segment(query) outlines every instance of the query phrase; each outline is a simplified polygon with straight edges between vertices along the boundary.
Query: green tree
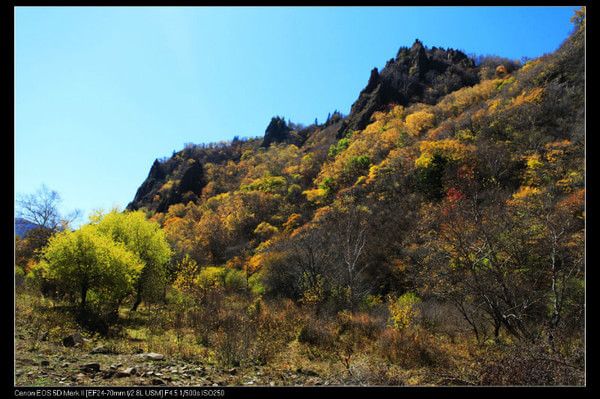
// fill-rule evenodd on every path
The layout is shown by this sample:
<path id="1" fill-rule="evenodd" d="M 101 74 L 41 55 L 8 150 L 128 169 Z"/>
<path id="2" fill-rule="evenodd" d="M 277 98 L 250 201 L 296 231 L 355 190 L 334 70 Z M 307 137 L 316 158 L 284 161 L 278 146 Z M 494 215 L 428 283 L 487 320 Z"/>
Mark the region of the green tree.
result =
<path id="1" fill-rule="evenodd" d="M 141 273 L 136 282 L 136 298 L 133 305 L 132 310 L 136 310 L 143 300 L 155 300 L 163 295 L 166 282 L 166 267 L 171 257 L 172 252 L 164 233 L 156 222 L 147 220 L 145 214 L 140 211 L 120 213 L 114 210 L 105 215 L 99 214 L 92 218 L 92 222 L 100 233 L 123 245 L 130 251 L 139 257 L 143 265 Z"/>
<path id="2" fill-rule="evenodd" d="M 46 278 L 56 282 L 61 291 L 67 294 L 80 297 L 80 308 L 82 312 L 86 310 L 90 297 L 98 305 L 114 311 L 118 310 L 118 306 L 129 294 L 133 292 L 134 284 L 142 270 L 143 264 L 139 257 L 127 249 L 123 244 L 115 242 L 109 238 L 99 233 L 98 229 L 92 225 L 87 225 L 74 232 L 68 231 L 61 232 L 50 238 L 49 242 L 43 251 L 43 258 L 38 267 L 42 270 L 42 275 Z"/>

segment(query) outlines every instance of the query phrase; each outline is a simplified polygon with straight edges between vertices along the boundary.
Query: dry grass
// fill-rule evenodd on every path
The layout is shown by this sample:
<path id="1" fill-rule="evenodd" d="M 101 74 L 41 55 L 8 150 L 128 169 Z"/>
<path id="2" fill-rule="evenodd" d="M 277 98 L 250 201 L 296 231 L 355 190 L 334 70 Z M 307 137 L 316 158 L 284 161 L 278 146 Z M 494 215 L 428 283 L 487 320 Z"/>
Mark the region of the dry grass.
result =
<path id="1" fill-rule="evenodd" d="M 168 358 L 193 363 L 211 364 L 217 367 L 237 367 L 250 370 L 260 367 L 276 384 L 385 385 L 429 385 L 506 384 L 538 382 L 542 384 L 579 383 L 582 377 L 578 359 L 562 357 L 542 351 L 526 351 L 514 344 L 493 344 L 479 345 L 472 336 L 457 329 L 450 335 L 439 330 L 439 326 L 426 322 L 399 329 L 386 325 L 386 315 L 366 312 L 343 312 L 328 318 L 316 317 L 311 311 L 283 301 L 270 303 L 248 297 L 224 297 L 213 300 L 221 306 L 182 306 L 178 304 L 156 305 L 133 312 L 123 308 L 113 334 L 103 337 L 82 331 L 87 340 L 79 350 L 90 351 L 95 345 L 102 344 L 113 354 L 126 356 L 144 352 L 161 352 Z M 74 321 L 68 307 L 29 293 L 20 292 L 17 296 L 17 330 L 26 351 L 36 354 L 51 351 L 42 339 L 57 343 L 66 335 L 81 330 Z"/>

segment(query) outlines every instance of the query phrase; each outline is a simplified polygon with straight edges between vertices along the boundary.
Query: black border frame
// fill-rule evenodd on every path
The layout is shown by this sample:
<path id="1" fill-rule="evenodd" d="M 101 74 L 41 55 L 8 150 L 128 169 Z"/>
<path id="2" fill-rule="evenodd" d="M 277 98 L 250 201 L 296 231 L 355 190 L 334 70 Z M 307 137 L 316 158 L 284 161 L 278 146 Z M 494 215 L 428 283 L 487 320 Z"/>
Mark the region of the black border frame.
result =
<path id="1" fill-rule="evenodd" d="M 591 0 L 574 1 L 570 0 L 420 0 L 341 0 L 253 0 L 245 2 L 232 0 L 124 0 L 92 0 L 88 1 L 68 0 L 45 1 L 41 0 L 13 0 L 2 7 L 6 12 L 0 24 L 2 43 L 2 52 L 7 55 L 4 65 L 8 73 L 2 73 L 4 83 L 3 90 L 10 108 L 2 107 L 6 114 L 2 119 L 6 127 L 3 151 L 7 152 L 0 159 L 9 166 L 2 169 L 11 173 L 13 179 L 9 189 L 5 184 L 4 195 L 0 196 L 7 204 L 1 208 L 2 248 L 2 292 L 5 296 L 3 310 L 1 320 L 4 325 L 3 332 L 11 331 L 13 339 L 5 333 L 1 343 L 2 360 L 12 364 L 1 375 L 0 391 L 12 397 L 68 397 L 63 392 L 69 391 L 77 397 L 91 397 L 89 390 L 100 389 L 93 387 L 14 387 L 14 311 L 15 307 L 14 288 L 14 270 L 10 263 L 14 263 L 14 240 L 7 239 L 14 236 L 14 197 L 15 193 L 14 178 L 14 146 L 15 142 L 14 129 L 14 8 L 33 6 L 253 6 L 577 6 L 586 5 L 586 53 L 590 34 L 593 30 L 593 8 Z M 590 165 L 586 156 L 586 332 L 586 387 L 580 387 L 376 387 L 323 386 L 317 387 L 170 387 L 160 388 L 156 387 L 116 386 L 108 388 L 114 392 L 130 392 L 128 398 L 145 397 L 136 394 L 135 389 L 163 391 L 163 397 L 181 397 L 182 390 L 189 389 L 203 390 L 222 389 L 225 393 L 224 398 L 252 398 L 333 397 L 389 398 L 420 397 L 426 398 L 465 397 L 485 398 L 497 395 L 504 398 L 514 395 L 569 398 L 592 395 L 596 384 L 592 376 L 594 335 L 589 333 L 592 323 L 587 323 L 589 306 L 594 296 L 589 284 L 595 277 L 594 264 L 587 268 L 587 250 L 590 215 L 589 210 L 589 189 Z M 594 73 L 587 73 L 589 65 L 586 54 L 586 154 L 592 146 L 593 134 L 587 135 L 589 124 L 587 118 L 588 99 L 587 94 L 589 85 L 594 78 Z M 181 391 L 176 396 L 165 391 Z M 212 397 L 208 396 L 190 396 L 195 397 Z"/>

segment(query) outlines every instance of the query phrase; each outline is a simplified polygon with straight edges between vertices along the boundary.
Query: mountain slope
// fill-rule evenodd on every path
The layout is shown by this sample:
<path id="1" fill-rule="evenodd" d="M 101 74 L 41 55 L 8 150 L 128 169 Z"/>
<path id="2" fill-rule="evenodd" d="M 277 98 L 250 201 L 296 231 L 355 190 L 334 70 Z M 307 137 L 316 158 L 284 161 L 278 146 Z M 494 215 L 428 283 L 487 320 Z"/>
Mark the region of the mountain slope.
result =
<path id="1" fill-rule="evenodd" d="M 365 296 L 418 286 L 415 273 L 399 270 L 397 264 L 423 264 L 428 258 L 422 250 L 440 245 L 440 237 L 429 236 L 423 228 L 438 231 L 452 212 L 473 202 L 481 212 L 506 220 L 521 214 L 541 215 L 568 205 L 574 209 L 582 205 L 583 185 L 584 40 L 581 27 L 554 53 L 531 61 L 519 69 L 483 60 L 477 67 L 462 53 L 453 50 L 427 49 L 419 42 L 402 50 L 380 73 L 374 71 L 347 118 L 337 115 L 322 126 L 288 126 L 282 118 L 273 118 L 264 139 L 241 140 L 208 146 L 189 146 L 166 161 L 156 161 L 129 208 L 145 208 L 161 223 L 180 256 L 187 254 L 203 265 L 225 265 L 246 270 L 261 271 L 273 292 L 301 299 L 304 284 L 301 272 L 288 270 L 282 254 L 294 253 L 293 245 L 310 246 L 317 243 L 328 251 L 328 261 L 320 261 L 321 272 L 332 290 L 340 284 L 355 291 L 351 303 Z M 365 237 L 350 237 L 338 228 L 341 222 L 370 235 L 355 263 L 363 265 L 358 279 L 339 268 L 346 262 L 342 243 Z M 572 234 L 580 234 L 580 214 L 573 210 Z M 540 209 L 520 209 L 528 203 L 539 205 Z M 409 248 L 421 248 L 413 253 Z"/>
<path id="2" fill-rule="evenodd" d="M 454 49 L 426 48 L 417 39 L 411 48 L 401 47 L 395 59 L 390 59 L 380 74 L 375 67 L 372 72 L 368 82 L 353 105 L 350 114 L 344 118 L 337 112 L 324 124 L 305 127 L 288 125 L 283 118 L 274 117 L 266 128 L 263 140 L 260 145 L 266 148 L 275 143 L 286 143 L 305 148 L 307 152 L 319 153 L 319 157 L 322 161 L 327 150 L 332 143 L 349 131 L 363 129 L 368 123 L 373 113 L 384 109 L 391 104 L 406 105 L 421 102 L 433 104 L 442 96 L 462 87 L 472 85 L 479 81 L 479 68 L 474 65 L 474 61 L 461 52 Z M 163 212 L 171 205 L 196 198 L 204 185 L 202 181 L 202 166 L 204 162 L 224 163 L 230 160 L 237 161 L 241 155 L 239 151 L 240 142 L 233 142 L 229 145 L 222 144 L 205 147 L 195 145 L 192 150 L 184 150 L 175 154 L 168 160 L 154 162 L 146 180 L 142 183 L 128 209 L 138 209 L 142 207 Z M 198 180 L 194 185 L 190 185 L 190 180 L 183 177 L 186 173 L 192 178 Z M 193 168 L 182 160 L 194 160 Z M 163 185 L 168 181 L 174 182 L 168 188 Z"/>

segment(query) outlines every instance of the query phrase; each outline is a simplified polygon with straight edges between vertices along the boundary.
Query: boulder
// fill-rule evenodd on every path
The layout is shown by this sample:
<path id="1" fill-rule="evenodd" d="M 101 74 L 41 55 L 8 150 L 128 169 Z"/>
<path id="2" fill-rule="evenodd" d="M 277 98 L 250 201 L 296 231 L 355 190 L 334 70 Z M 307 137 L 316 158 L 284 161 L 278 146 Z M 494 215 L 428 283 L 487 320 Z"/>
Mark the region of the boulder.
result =
<path id="1" fill-rule="evenodd" d="M 137 374 L 137 369 L 134 367 L 130 367 L 123 370 L 117 371 L 115 375 L 118 378 L 122 378 L 131 376 Z"/>
<path id="2" fill-rule="evenodd" d="M 102 374 L 102 378 L 104 379 L 108 379 L 112 378 L 115 374 L 116 372 L 113 370 L 107 370 Z"/>
<path id="3" fill-rule="evenodd" d="M 147 360 L 156 360 L 156 361 L 160 360 L 164 360 L 165 356 L 163 354 L 150 352 L 151 353 L 144 353 L 140 354 L 140 356 Z"/>
<path id="4" fill-rule="evenodd" d="M 100 345 L 92 349 L 91 354 L 106 354 L 110 353 L 110 350 L 106 346 Z"/>
<path id="5" fill-rule="evenodd" d="M 81 345 L 85 342 L 79 333 L 74 333 L 63 338 L 62 340 L 62 344 L 66 347 L 74 347 L 80 345 Z"/>
<path id="6" fill-rule="evenodd" d="M 100 371 L 100 365 L 101 364 L 93 362 L 95 363 L 88 363 L 80 366 L 80 370 L 87 373 L 95 373 Z"/>

